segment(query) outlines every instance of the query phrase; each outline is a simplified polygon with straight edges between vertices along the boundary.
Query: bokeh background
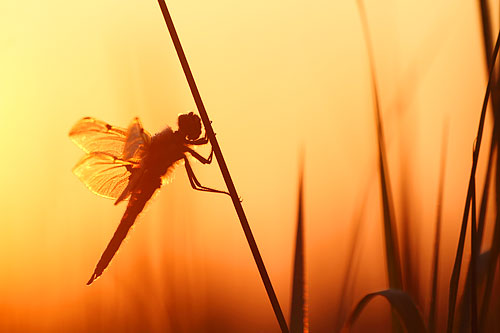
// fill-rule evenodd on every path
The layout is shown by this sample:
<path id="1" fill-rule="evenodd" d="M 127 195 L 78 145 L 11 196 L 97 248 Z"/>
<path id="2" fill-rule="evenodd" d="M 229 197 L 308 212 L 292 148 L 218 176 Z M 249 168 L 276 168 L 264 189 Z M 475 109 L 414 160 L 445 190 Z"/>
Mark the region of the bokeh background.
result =
<path id="1" fill-rule="evenodd" d="M 183 168 L 177 170 L 174 181 L 163 189 L 148 206 L 105 274 L 90 287 L 85 285 L 121 217 L 125 205 L 113 206 L 112 201 L 93 195 L 70 171 L 83 153 L 68 138 L 69 129 L 79 119 L 88 115 L 125 128 L 135 115 L 152 134 L 169 125 L 175 127 L 178 114 L 196 109 L 156 1 L 24 1 L 4 0 L 0 2 L 0 206 L 0 332 L 121 332 L 152 331 L 189 332 L 276 332 L 280 331 L 231 202 L 227 196 L 192 191 Z M 305 151 L 305 215 L 306 269 L 310 331 L 323 332 L 333 331 L 355 216 L 363 216 L 356 273 L 350 298 L 356 302 L 366 293 L 386 288 L 374 115 L 367 54 L 356 1 L 187 1 L 171 0 L 168 5 L 224 155 L 285 315 L 289 316 L 300 150 Z M 405 243 L 413 249 L 423 295 L 429 294 L 430 276 L 442 134 L 446 123 L 449 129 L 443 212 L 443 232 L 440 274 L 440 307 L 444 307 L 464 203 L 474 140 L 487 79 L 485 70 L 478 4 L 473 1 L 447 1 L 366 0 L 366 12 L 372 37 L 397 220 L 411 221 L 411 238 Z M 383 329 L 391 322 L 387 305 L 378 299 L 370 304 L 355 328 Z M 204 185 L 224 189 L 224 184 L 216 163 L 210 166 L 195 165 L 195 171 Z M 484 142 L 488 144 L 492 125 L 488 115 Z M 483 155 L 477 175 L 485 173 Z M 208 155 L 208 146 L 198 150 Z"/>

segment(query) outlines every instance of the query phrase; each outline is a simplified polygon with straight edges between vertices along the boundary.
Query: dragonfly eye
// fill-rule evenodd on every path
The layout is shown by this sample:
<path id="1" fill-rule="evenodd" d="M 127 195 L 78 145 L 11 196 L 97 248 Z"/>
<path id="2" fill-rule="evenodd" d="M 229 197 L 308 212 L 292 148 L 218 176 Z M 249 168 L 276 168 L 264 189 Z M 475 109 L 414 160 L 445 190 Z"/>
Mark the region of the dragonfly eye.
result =
<path id="1" fill-rule="evenodd" d="M 179 131 L 184 134 L 187 138 L 191 140 L 195 140 L 199 138 L 201 134 L 201 121 L 198 115 L 197 115 L 192 112 L 188 114 L 183 114 L 179 115 L 178 120 Z"/>

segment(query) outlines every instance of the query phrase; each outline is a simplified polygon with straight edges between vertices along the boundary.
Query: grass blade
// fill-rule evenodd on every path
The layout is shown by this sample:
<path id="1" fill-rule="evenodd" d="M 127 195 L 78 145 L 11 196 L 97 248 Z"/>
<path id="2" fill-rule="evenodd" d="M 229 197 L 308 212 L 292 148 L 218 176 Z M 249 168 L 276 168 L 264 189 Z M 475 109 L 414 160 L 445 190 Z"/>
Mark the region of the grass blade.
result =
<path id="1" fill-rule="evenodd" d="M 273 287 L 259 251 L 248 222 L 235 187 L 224 159 L 209 118 L 200 95 L 188 63 L 169 12 L 164 0 L 158 0 L 159 5 L 163 15 L 169 32 L 194 99 L 204 126 L 206 132 L 208 136 L 225 182 L 245 235 L 267 293 L 269 299 L 282 332 L 288 332 L 288 327 L 281 308 L 278 301 Z"/>
<path id="2" fill-rule="evenodd" d="M 358 0 L 357 2 L 360 14 L 368 54 L 369 64 L 371 75 L 371 83 L 375 107 L 376 128 L 377 133 L 379 170 L 383 210 L 383 219 L 385 242 L 387 271 L 389 282 L 389 287 L 395 289 L 402 289 L 402 277 L 399 251 L 398 246 L 396 226 L 394 219 L 393 207 L 393 203 L 387 166 L 385 145 L 378 93 L 376 80 L 374 60 L 370 37 L 365 10 L 362 1 Z"/>
<path id="3" fill-rule="evenodd" d="M 429 314 L 429 332 L 435 332 L 436 324 L 436 307 L 438 299 L 438 282 L 440 245 L 441 233 L 442 207 L 444 187 L 444 183 L 446 164 L 448 133 L 448 122 L 446 122 L 443 132 L 442 147 L 440 169 L 438 191 L 437 209 L 436 224 L 434 246 L 432 277 L 432 283 L 430 299 L 431 299 Z"/>
<path id="4" fill-rule="evenodd" d="M 490 254 L 487 259 L 486 272 L 486 283 L 483 300 L 481 308 L 480 323 L 480 330 L 484 332 L 486 327 L 487 321 L 488 309 L 490 305 L 492 291 L 498 255 L 498 239 L 495 239 L 498 237 L 497 230 L 495 230 L 494 240 L 492 247 L 488 253 Z M 496 220 L 497 225 L 498 227 L 498 219 Z M 494 251 L 497 254 L 496 259 Z M 484 310 L 487 313 L 483 313 Z"/>
<path id="5" fill-rule="evenodd" d="M 357 2 L 364 34 L 369 63 L 372 91 L 374 103 L 378 149 L 379 170 L 383 211 L 383 217 L 384 237 L 387 271 L 390 289 L 403 289 L 401 265 L 398 244 L 396 224 L 394 220 L 394 213 L 387 161 L 384 135 L 380 107 L 375 70 L 374 58 L 365 10 L 363 5 L 362 0 L 358 0 Z M 392 317 L 392 323 L 393 331 L 398 332 L 402 330 L 399 325 L 393 310 Z"/>
<path id="6" fill-rule="evenodd" d="M 498 114 L 498 93 L 492 91 L 492 102 L 495 120 L 491 142 L 487 169 L 483 191 L 477 227 L 476 243 L 476 254 L 481 247 L 485 221 L 486 209 L 488 198 L 489 188 L 493 158 L 493 154 L 497 144 L 498 138 L 497 132 Z M 481 16 L 483 42 L 486 67 L 487 71 L 491 71 L 494 64 L 492 61 L 492 56 L 494 52 L 492 52 L 492 28 L 489 5 L 487 1 L 483 0 L 479 0 L 479 4 Z M 461 316 L 461 329 L 469 325 L 465 323 L 471 320 L 465 308 L 465 304 L 469 304 L 472 300 L 468 289 L 462 297 Z M 472 267 L 469 266 L 466 285 L 471 285 L 472 275 Z M 497 86 L 497 81 L 493 71 L 493 85 Z M 486 316 L 487 311 L 481 313 L 481 319 Z M 489 294 L 485 293 L 484 301 L 487 301 Z M 497 175 L 497 193 L 498 191 L 498 177 Z M 498 159 L 497 161 L 497 170 L 498 168 Z M 480 320 L 482 325 L 483 319 Z"/>
<path id="7" fill-rule="evenodd" d="M 489 197 L 489 191 L 494 157 L 494 153 L 496 148 L 496 125 L 493 129 L 493 134 L 491 139 L 490 148 L 486 173 L 484 183 L 479 214 L 478 218 L 477 235 L 477 243 L 478 249 L 481 249 L 483 238 L 485 222 L 487 205 Z"/>
<path id="8" fill-rule="evenodd" d="M 471 313 L 470 309 L 471 299 L 471 288 L 466 288 L 462 296 L 461 301 L 459 305 L 459 323 L 458 332 L 463 333 L 470 331 L 471 323 Z M 482 253 L 476 257 L 476 286 L 479 288 L 484 285 L 486 278 L 486 274 L 488 266 L 490 255 L 490 250 L 489 250 Z M 471 279 L 470 268 L 465 285 L 469 286 L 471 282 Z M 480 328 L 479 332 L 484 332 L 484 330 Z"/>
<path id="9" fill-rule="evenodd" d="M 392 289 L 385 290 L 368 294 L 362 298 L 353 311 L 346 325 L 347 330 L 351 327 L 357 319 L 368 302 L 376 296 L 381 296 L 386 298 L 389 302 L 392 308 L 399 316 L 408 333 L 418 333 L 427 332 L 424 322 L 421 315 L 418 310 L 416 305 L 410 295 L 403 291 Z"/>
<path id="10" fill-rule="evenodd" d="M 490 256 L 486 276 L 486 284 L 480 314 L 480 319 L 479 323 L 481 331 L 485 330 L 488 314 L 493 312 L 488 310 L 490 303 L 492 290 L 494 282 L 497 262 L 500 249 L 500 218 L 497 210 L 495 222 L 493 240 L 490 251 Z M 483 43 L 485 51 L 486 65 L 486 69 L 491 71 L 494 67 L 495 61 L 491 56 L 492 28 L 492 14 L 489 6 L 489 2 L 484 0 L 479 0 L 483 37 Z M 492 100 L 494 120 L 494 124 L 492 140 L 492 144 L 490 150 L 490 154 L 500 142 L 500 137 L 498 131 L 500 124 L 500 94 L 497 88 L 492 91 Z M 497 153 L 496 160 L 496 208 L 500 207 L 500 160 Z M 479 247 L 482 241 L 484 223 L 480 218 L 478 227 Z M 499 83 L 497 73 L 493 71 L 493 86 L 498 88 Z M 485 184 L 485 191 L 487 190 Z"/>
<path id="11" fill-rule="evenodd" d="M 500 215 L 497 211 L 493 239 L 486 271 L 486 284 L 481 308 L 480 325 L 481 331 L 485 328 L 487 317 L 486 317 L 489 313 L 488 309 L 490 304 L 492 291 L 494 283 L 495 278 L 495 274 L 498 262 L 498 258 L 500 251 Z M 499 199 L 497 197 L 497 202 Z"/>
<path id="12" fill-rule="evenodd" d="M 490 311 L 488 311 L 491 295 L 499 249 L 500 236 L 499 238 L 499 221 L 498 211 L 495 222 L 493 242 L 490 251 L 490 257 L 486 277 L 487 278 L 482 305 L 480 313 L 480 329 L 483 330 L 486 324 L 487 316 Z M 491 53 L 492 41 L 492 26 L 491 13 L 488 1 L 483 0 L 479 0 L 483 37 L 483 43 L 485 52 L 486 64 L 486 69 L 490 70 L 494 67 L 495 61 L 492 61 Z M 500 94 L 496 88 L 492 92 L 492 100 L 494 120 L 494 125 L 492 139 L 492 143 L 490 149 L 490 155 L 488 163 L 488 172 L 489 172 L 493 149 L 497 147 L 500 140 L 498 129 L 500 121 Z M 496 166 L 497 170 L 496 179 L 496 208 L 500 207 L 500 173 L 499 175 L 500 161 L 497 154 L 496 161 Z M 479 246 L 481 246 L 484 227 L 484 222 L 480 216 L 478 230 Z M 498 77 L 494 74 L 493 85 L 498 88 Z M 486 184 L 484 191 L 487 191 Z"/>
<path id="13" fill-rule="evenodd" d="M 477 331 L 477 287 L 476 289 L 477 283 L 477 257 L 476 232 L 476 195 L 475 176 L 472 182 L 472 201 L 471 224 L 471 258 L 470 262 L 471 270 L 470 288 L 471 298 L 470 306 L 471 314 L 471 332 L 476 333 Z"/>
<path id="14" fill-rule="evenodd" d="M 347 266 L 344 271 L 344 276 L 342 281 L 340 298 L 339 296 L 338 308 L 335 321 L 335 332 L 340 331 L 343 325 L 345 319 L 344 318 L 347 312 L 348 303 L 348 296 L 353 285 L 352 281 L 356 275 L 356 266 L 355 268 L 356 257 L 359 252 L 361 243 L 359 240 L 362 228 L 363 216 L 367 202 L 369 192 L 368 187 L 364 192 L 359 207 L 354 211 L 358 212 L 354 218 L 354 229 L 350 241 L 350 250 L 346 260 Z"/>
<path id="15" fill-rule="evenodd" d="M 478 253 L 482 246 L 487 206 L 489 197 L 489 191 L 491 179 L 491 175 L 493 166 L 494 155 L 496 147 L 496 140 L 495 138 L 496 126 L 494 126 L 490 146 L 488 161 L 479 213 L 477 224 L 476 245 L 476 253 Z M 462 297 L 459 307 L 459 312 L 460 332 L 466 332 L 470 326 L 470 312 L 467 306 L 471 301 L 470 289 L 466 289 Z M 476 276 L 481 279 L 478 285 L 482 285 L 483 284 L 487 269 L 486 269 L 490 251 L 488 251 L 477 256 L 476 269 Z M 468 286 L 471 282 L 471 267 L 469 263 L 465 285 Z M 484 314 L 480 312 L 480 318 L 484 318 Z M 479 320 L 479 325 L 481 325 L 482 319 Z"/>
<path id="16" fill-rule="evenodd" d="M 297 333 L 308 332 L 308 328 L 307 305 L 305 297 L 305 292 L 304 255 L 304 241 L 303 218 L 303 156 L 302 154 L 300 165 L 299 187 L 298 194 L 298 205 L 297 226 L 293 275 L 291 312 L 290 325 L 290 333 Z"/>
<path id="17" fill-rule="evenodd" d="M 479 4 L 481 13 L 481 18 L 483 37 L 484 48 L 487 67 L 488 68 L 492 67 L 491 59 L 492 57 L 492 33 L 490 13 L 488 1 L 484 0 L 479 0 Z"/>
<path id="18" fill-rule="evenodd" d="M 482 137 L 488 101 L 492 83 L 493 65 L 489 72 L 489 77 L 482 108 L 479 124 L 471 171 L 465 207 L 463 216 L 456 257 L 450 282 L 447 332 L 450 333 L 452 332 L 458 288 L 464 247 L 465 237 L 469 212 L 472 199 L 472 183 L 476 172 Z M 495 48 L 493 54 L 493 63 L 495 63 L 500 45 L 500 33 L 497 38 Z"/>

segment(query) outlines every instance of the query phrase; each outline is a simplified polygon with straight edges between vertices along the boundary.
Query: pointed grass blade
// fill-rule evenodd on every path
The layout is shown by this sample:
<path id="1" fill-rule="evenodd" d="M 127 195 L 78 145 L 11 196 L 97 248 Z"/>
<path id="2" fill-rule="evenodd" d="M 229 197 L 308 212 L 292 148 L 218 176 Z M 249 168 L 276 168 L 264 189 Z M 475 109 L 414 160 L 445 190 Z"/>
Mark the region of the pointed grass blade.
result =
<path id="1" fill-rule="evenodd" d="M 297 225 L 295 251 L 293 273 L 292 296 L 290 326 L 290 333 L 299 333 L 308 332 L 307 301 L 305 297 L 305 285 L 304 260 L 304 242 L 303 209 L 303 156 L 302 154 L 299 179 L 298 200 L 298 206 Z"/>
<path id="2" fill-rule="evenodd" d="M 477 230 L 478 247 L 480 250 L 483 242 L 483 238 L 486 216 L 486 212 L 489 196 L 490 185 L 491 181 L 491 177 L 493 166 L 494 156 L 497 144 L 495 137 L 497 131 L 496 124 L 493 129 L 493 132 L 491 140 L 489 153 L 488 158 L 487 170 L 486 171 L 483 190 L 481 200 L 480 208 L 479 212 Z"/>
<path id="3" fill-rule="evenodd" d="M 374 101 L 378 147 L 378 152 L 379 170 L 382 200 L 383 210 L 383 223 L 385 240 L 386 258 L 387 271 L 390 288 L 398 289 L 402 289 L 402 276 L 399 250 L 398 245 L 396 224 L 394 220 L 394 210 L 387 163 L 385 142 L 380 107 L 375 70 L 374 58 L 372 48 L 365 10 L 362 1 L 358 0 L 357 2 L 360 14 L 367 49 L 371 79 L 372 92 Z"/>
<path id="4" fill-rule="evenodd" d="M 487 167 L 481 201 L 477 225 L 477 242 L 476 249 L 477 253 L 482 248 L 484 230 L 486 218 L 486 211 L 488 203 L 490 189 L 491 177 L 496 146 L 496 140 L 495 138 L 497 129 L 496 124 L 493 129 L 493 134 L 491 140 Z M 469 307 L 467 307 L 471 300 L 470 289 L 466 289 L 461 299 L 459 309 L 459 319 L 461 332 L 467 331 L 470 326 L 470 314 Z M 490 254 L 490 249 L 477 257 L 476 272 L 476 276 L 481 279 L 478 282 L 478 286 L 482 285 L 486 277 L 487 265 Z M 471 282 L 471 265 L 469 264 L 465 286 L 469 286 Z M 480 312 L 480 318 L 484 318 L 484 314 Z M 479 326 L 482 323 L 482 319 L 479 320 Z"/>
<path id="5" fill-rule="evenodd" d="M 497 319 L 495 318 L 488 318 L 488 314 L 490 317 L 494 311 L 489 310 L 493 291 L 494 277 L 496 268 L 498 261 L 499 242 L 497 233 L 495 233 L 494 238 L 498 238 L 493 241 L 492 247 L 487 253 L 488 255 L 486 259 L 485 278 L 486 278 L 483 301 L 481 305 L 480 318 L 479 323 L 481 332 L 486 331 L 487 323 L 488 319 Z M 497 227 L 499 222 L 497 219 L 495 228 Z M 496 258 L 494 257 L 496 252 Z"/>
<path id="6" fill-rule="evenodd" d="M 482 302 L 479 323 L 481 332 L 486 328 L 486 322 L 490 319 L 496 319 L 494 315 L 492 316 L 493 311 L 488 308 L 490 308 L 493 290 L 495 283 L 495 277 L 498 264 L 498 259 L 500 252 L 500 215 L 497 211 L 494 229 L 493 234 L 493 238 L 490 250 L 490 254 L 486 270 L 486 279 L 484 292 L 484 296 Z M 498 210 L 498 202 L 500 198 L 496 197 Z M 499 170 L 497 170 L 497 177 L 499 177 Z"/>
<path id="7" fill-rule="evenodd" d="M 359 208 L 356 209 L 356 214 L 353 220 L 354 228 L 351 236 L 349 253 L 346 259 L 347 266 L 344 271 L 344 275 L 341 286 L 337 312 L 335 320 L 335 332 L 340 331 L 344 322 L 346 313 L 347 313 L 351 295 L 348 292 L 352 293 L 353 281 L 356 276 L 357 270 L 356 272 L 357 267 L 355 264 L 358 258 L 356 258 L 362 244 L 359 240 L 362 228 L 363 214 L 364 214 L 369 192 L 368 187 L 363 193 L 360 203 Z"/>
<path id="8" fill-rule="evenodd" d="M 479 323 L 481 330 L 484 330 L 489 311 L 488 311 L 491 295 L 497 260 L 498 255 L 500 238 L 497 237 L 499 225 L 498 211 L 495 222 L 493 242 L 490 250 L 491 254 L 487 270 L 486 283 L 480 314 L 480 318 Z M 486 69 L 491 70 L 494 66 L 495 62 L 492 58 L 492 37 L 493 31 L 492 18 L 495 14 L 490 9 L 490 3 L 485 0 L 479 0 L 479 7 L 480 7 L 484 49 Z M 492 152 L 496 147 L 500 141 L 498 133 L 498 129 L 500 121 L 500 95 L 497 88 L 492 91 L 492 100 L 494 119 L 494 125 L 488 165 L 488 175 L 490 171 L 490 165 L 492 158 Z M 500 161 L 497 154 L 496 163 L 497 174 L 496 177 L 496 206 L 499 207 L 500 181 L 499 173 Z M 481 246 L 484 227 L 484 220 L 481 219 L 481 210 L 478 225 L 478 246 Z M 498 88 L 498 76 L 494 73 L 493 85 Z M 489 182 L 485 184 L 484 193 L 488 190 Z"/>
<path id="9" fill-rule="evenodd" d="M 449 295 L 447 333 L 452 333 L 453 325 L 460 275 L 465 239 L 467 227 L 467 223 L 472 199 L 472 183 L 476 172 L 485 119 L 486 111 L 492 84 L 493 70 L 494 66 L 492 66 L 489 72 L 489 76 L 482 108 L 478 129 L 475 148 L 473 156 L 473 160 L 467 195 L 460 233 L 456 256 L 452 274 L 450 281 Z M 495 63 L 500 45 L 500 33 L 498 34 L 494 50 L 492 63 Z"/>
<path id="10" fill-rule="evenodd" d="M 475 176 L 472 182 L 472 197 L 471 228 L 471 258 L 470 262 L 471 272 L 471 277 L 469 286 L 470 290 L 471 298 L 470 306 L 471 316 L 471 333 L 476 333 L 478 328 L 477 317 L 477 288 L 476 290 L 477 282 L 477 248 L 476 241 L 477 243 L 476 216 L 476 193 Z"/>
<path id="11" fill-rule="evenodd" d="M 408 333 L 420 333 L 427 332 L 423 319 L 415 303 L 409 294 L 403 291 L 395 289 L 389 289 L 368 294 L 361 299 L 354 309 L 345 327 L 349 330 L 357 319 L 367 304 L 376 296 L 382 296 L 389 302 L 394 312 L 397 313 L 403 325 L 406 329 Z"/>
<path id="12" fill-rule="evenodd" d="M 471 324 L 471 313 L 470 309 L 471 299 L 471 288 L 466 288 L 461 298 L 459 306 L 459 317 L 457 318 L 459 323 L 458 332 L 463 333 L 470 332 Z M 481 289 L 485 282 L 488 265 L 491 251 L 489 249 L 477 256 L 476 267 L 476 274 L 477 278 L 476 282 L 477 288 Z M 469 272 L 466 281 L 465 285 L 470 287 L 471 279 L 471 271 L 469 268 Z M 480 329 L 479 332 L 484 332 L 484 330 Z"/>
<path id="13" fill-rule="evenodd" d="M 492 66 L 491 60 L 492 58 L 492 28 L 490 11 L 489 4 L 487 0 L 479 0 L 479 4 L 481 13 L 481 22 L 483 37 L 483 43 L 485 53 L 486 63 L 488 68 Z"/>

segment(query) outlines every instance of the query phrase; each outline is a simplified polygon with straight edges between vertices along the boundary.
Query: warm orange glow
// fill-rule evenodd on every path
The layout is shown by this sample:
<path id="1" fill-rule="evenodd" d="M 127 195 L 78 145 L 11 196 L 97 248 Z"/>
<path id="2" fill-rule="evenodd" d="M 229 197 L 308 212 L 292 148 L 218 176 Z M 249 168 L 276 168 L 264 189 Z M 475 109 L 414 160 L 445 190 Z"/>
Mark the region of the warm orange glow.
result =
<path id="1" fill-rule="evenodd" d="M 150 133 L 158 133 L 167 126 L 176 127 L 178 114 L 196 110 L 156 1 L 29 1 L 0 3 L 0 45 L 0 132 L 3 158 L 0 167 L 2 213 L 0 240 L 0 314 L 0 332 L 105 331 L 232 332 L 279 332 L 276 321 L 229 197 L 192 190 L 183 166 L 176 167 L 174 181 L 163 187 L 145 210 L 103 276 L 90 287 L 84 285 L 122 217 L 126 204 L 116 205 L 89 192 L 70 171 L 83 153 L 68 138 L 68 132 L 81 117 L 93 117 L 125 128 L 137 116 Z M 289 315 L 297 200 L 299 158 L 301 147 L 305 151 L 304 204 L 309 325 L 311 332 L 332 331 L 355 218 L 363 205 L 357 277 L 352 286 L 353 301 L 387 286 L 383 250 L 374 117 L 366 50 L 355 1 L 325 1 L 310 3 L 295 1 L 182 1 L 167 2 L 203 99 L 285 316 Z M 373 42 L 397 222 L 412 220 L 411 241 L 423 295 L 429 295 L 441 143 L 444 124 L 449 123 L 449 141 L 444 195 L 439 307 L 444 308 L 459 233 L 472 157 L 472 148 L 487 80 L 476 2 L 394 1 L 365 1 Z M 376 299 L 362 316 L 358 326 L 381 330 L 390 322 L 387 303 Z M 193 161 L 193 168 L 203 186 L 226 190 L 216 162 L 209 166 Z M 478 188 L 482 188 L 493 123 L 488 115 L 478 171 Z M 126 183 L 105 195 L 117 199 Z M 211 152 L 209 146 L 197 149 L 205 157 Z M 467 263 L 470 252 L 468 241 L 464 258 Z M 487 228 L 486 241 L 491 242 L 491 230 Z M 491 208 L 488 223 L 495 217 Z"/>

